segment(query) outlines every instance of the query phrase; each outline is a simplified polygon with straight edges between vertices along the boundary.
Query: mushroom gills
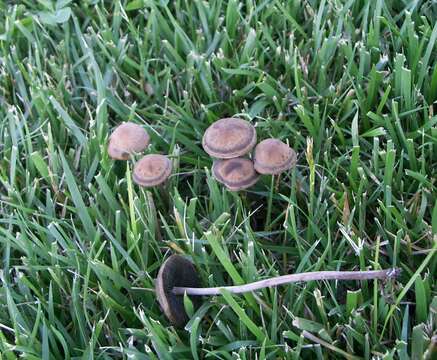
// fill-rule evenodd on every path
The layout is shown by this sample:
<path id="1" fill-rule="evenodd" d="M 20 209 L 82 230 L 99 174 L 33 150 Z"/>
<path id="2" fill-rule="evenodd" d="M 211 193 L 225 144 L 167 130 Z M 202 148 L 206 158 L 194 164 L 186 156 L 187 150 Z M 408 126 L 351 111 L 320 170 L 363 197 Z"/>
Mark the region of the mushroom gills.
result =
<path id="1" fill-rule="evenodd" d="M 188 322 L 188 316 L 185 310 L 183 298 L 184 294 L 176 295 L 173 291 L 174 287 L 184 287 L 197 288 L 201 286 L 198 274 L 194 266 L 190 261 L 179 255 L 174 254 L 170 256 L 162 265 L 160 269 L 156 280 L 155 287 L 158 301 L 165 315 L 173 325 L 179 328 L 183 327 Z M 201 297 L 195 296 L 189 296 L 195 309 L 199 307 L 202 301 Z"/>

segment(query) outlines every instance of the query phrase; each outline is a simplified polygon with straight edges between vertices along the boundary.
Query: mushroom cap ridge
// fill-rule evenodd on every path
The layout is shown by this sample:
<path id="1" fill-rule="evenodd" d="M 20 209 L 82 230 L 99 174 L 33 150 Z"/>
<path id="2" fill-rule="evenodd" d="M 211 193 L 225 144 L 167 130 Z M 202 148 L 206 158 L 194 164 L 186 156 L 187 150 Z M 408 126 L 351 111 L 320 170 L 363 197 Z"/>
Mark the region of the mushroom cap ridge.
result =
<path id="1" fill-rule="evenodd" d="M 134 167 L 133 174 L 133 178 L 134 182 L 141 186 L 148 187 L 156 186 L 161 184 L 167 180 L 170 175 L 172 171 L 172 164 L 170 160 L 166 156 L 158 154 L 150 154 L 145 156 L 136 163 Z"/>
<path id="2" fill-rule="evenodd" d="M 256 131 L 253 125 L 249 122 L 245 120 L 236 118 L 223 118 L 213 123 L 205 132 L 202 141 L 202 145 L 205 151 L 211 156 L 220 159 L 226 159 L 238 157 L 247 154 L 252 150 L 256 143 Z"/>
<path id="3" fill-rule="evenodd" d="M 258 181 L 259 177 L 254 168 L 253 163 L 250 159 L 244 158 L 231 158 L 233 159 L 219 160 L 215 161 L 212 168 L 212 173 L 216 179 L 227 187 L 230 191 L 237 191 L 245 189 L 253 185 Z"/>
<path id="4" fill-rule="evenodd" d="M 262 141 L 255 147 L 254 156 L 254 166 L 257 172 L 261 174 L 271 174 L 276 175 L 291 168 L 296 164 L 297 158 L 296 152 L 285 143 L 277 139 L 270 138 Z"/>
<path id="5" fill-rule="evenodd" d="M 144 128 L 137 124 L 130 122 L 125 122 L 115 128 L 109 138 L 108 153 L 111 158 L 118 160 L 128 160 L 131 153 L 140 152 L 144 150 L 150 143 L 150 137 Z"/>

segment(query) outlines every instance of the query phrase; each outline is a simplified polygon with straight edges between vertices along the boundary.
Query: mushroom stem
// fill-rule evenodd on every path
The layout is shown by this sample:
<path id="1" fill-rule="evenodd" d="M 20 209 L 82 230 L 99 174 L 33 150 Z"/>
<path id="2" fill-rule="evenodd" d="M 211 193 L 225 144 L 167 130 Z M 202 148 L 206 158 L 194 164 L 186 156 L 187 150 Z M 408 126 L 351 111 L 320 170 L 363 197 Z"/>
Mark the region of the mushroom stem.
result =
<path id="1" fill-rule="evenodd" d="M 188 295 L 217 295 L 221 294 L 221 290 L 226 290 L 232 293 L 236 294 L 254 291 L 269 287 L 298 282 L 305 282 L 317 280 L 359 280 L 382 279 L 388 279 L 397 277 L 401 270 L 396 268 L 390 268 L 392 269 L 364 271 L 320 271 L 285 275 L 259 281 L 242 285 L 205 288 L 174 287 L 172 292 L 176 295 L 181 295 L 185 293 Z"/>
<path id="2" fill-rule="evenodd" d="M 274 188 L 275 178 L 275 174 L 271 175 L 271 183 L 268 201 L 267 208 L 267 213 L 265 227 L 265 231 L 269 231 L 271 227 L 271 218 L 273 199 Z"/>
<path id="3" fill-rule="evenodd" d="M 173 210 L 170 192 L 169 185 L 169 180 L 168 178 L 165 182 L 155 187 L 156 194 L 159 198 L 162 204 L 162 208 L 167 209 L 170 214 Z"/>
<path id="4" fill-rule="evenodd" d="M 281 173 L 276 177 L 275 186 L 275 192 L 278 192 L 281 178 Z"/>

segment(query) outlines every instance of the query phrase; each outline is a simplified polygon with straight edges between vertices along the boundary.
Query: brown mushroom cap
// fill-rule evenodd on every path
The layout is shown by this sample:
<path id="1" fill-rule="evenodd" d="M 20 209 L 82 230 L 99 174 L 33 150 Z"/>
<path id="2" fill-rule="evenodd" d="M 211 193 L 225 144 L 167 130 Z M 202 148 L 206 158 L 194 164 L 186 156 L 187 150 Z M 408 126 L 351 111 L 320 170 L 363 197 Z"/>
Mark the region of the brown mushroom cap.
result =
<path id="1" fill-rule="evenodd" d="M 139 125 L 129 122 L 125 122 L 120 125 L 114 130 L 109 139 L 108 153 L 111 158 L 118 160 L 128 160 L 131 153 L 140 152 L 144 150 L 149 145 L 150 137 L 144 128 Z"/>
<path id="2" fill-rule="evenodd" d="M 255 147 L 254 158 L 254 167 L 257 172 L 263 174 L 278 174 L 293 167 L 296 164 L 297 158 L 296 152 L 285 143 L 277 139 L 270 138 L 262 141 Z"/>
<path id="3" fill-rule="evenodd" d="M 172 255 L 162 264 L 155 283 L 156 295 L 159 303 L 164 313 L 171 323 L 177 327 L 182 327 L 188 322 L 188 317 L 185 311 L 183 299 L 183 295 L 175 295 L 172 291 L 174 287 L 200 287 L 201 285 L 196 269 L 190 261 L 179 255 Z M 201 296 L 189 296 L 195 308 L 199 307 L 201 303 Z"/>
<path id="4" fill-rule="evenodd" d="M 205 151 L 211 156 L 220 159 L 227 159 L 242 156 L 250 152 L 256 143 L 256 131 L 254 127 L 250 122 L 236 118 L 225 118 L 217 121 L 207 128 L 203 137 L 202 144 Z"/>
<path id="5" fill-rule="evenodd" d="M 230 191 L 237 191 L 245 189 L 255 184 L 259 177 L 254 168 L 253 162 L 249 159 L 245 158 L 232 158 L 234 159 L 220 160 L 215 161 L 212 168 L 212 172 L 215 178 L 226 186 Z"/>
<path id="6" fill-rule="evenodd" d="M 134 167 L 133 174 L 133 180 L 139 185 L 146 187 L 151 187 L 159 185 L 166 181 L 170 175 L 172 171 L 172 163 L 166 156 L 158 154 L 150 154 L 145 156 L 136 163 Z"/>

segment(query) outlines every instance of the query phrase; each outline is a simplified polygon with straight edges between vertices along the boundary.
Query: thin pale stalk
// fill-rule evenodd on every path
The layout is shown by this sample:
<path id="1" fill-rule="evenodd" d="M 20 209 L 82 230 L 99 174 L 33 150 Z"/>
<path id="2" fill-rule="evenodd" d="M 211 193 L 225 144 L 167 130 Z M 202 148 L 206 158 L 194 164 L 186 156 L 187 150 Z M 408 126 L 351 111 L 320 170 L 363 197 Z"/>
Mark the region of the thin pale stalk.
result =
<path id="1" fill-rule="evenodd" d="M 323 271 L 302 273 L 285 275 L 238 286 L 231 286 L 204 288 L 174 287 L 173 292 L 174 294 L 179 295 L 186 293 L 188 295 L 219 295 L 223 289 L 235 294 L 255 291 L 260 289 L 298 282 L 305 282 L 319 280 L 358 280 L 381 279 L 387 279 L 396 277 L 399 273 L 399 269 L 388 269 L 384 270 L 358 271 Z"/>

